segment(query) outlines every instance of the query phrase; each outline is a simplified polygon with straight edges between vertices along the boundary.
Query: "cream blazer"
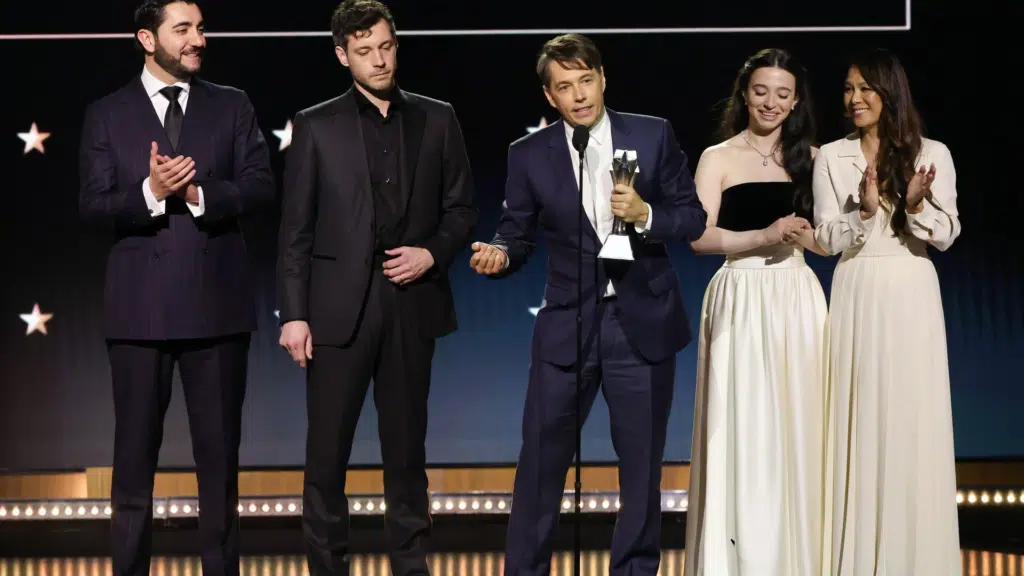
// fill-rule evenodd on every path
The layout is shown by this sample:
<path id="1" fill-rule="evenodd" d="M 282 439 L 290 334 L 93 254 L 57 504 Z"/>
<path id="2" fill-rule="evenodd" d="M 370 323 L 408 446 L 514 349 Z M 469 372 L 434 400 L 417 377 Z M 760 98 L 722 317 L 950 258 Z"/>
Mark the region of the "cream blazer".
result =
<path id="1" fill-rule="evenodd" d="M 881 207 L 871 219 L 862 220 L 859 213 L 860 186 L 867 164 L 861 148 L 859 135 L 854 134 L 822 146 L 815 158 L 813 176 L 815 236 L 818 243 L 828 254 L 837 254 L 853 248 L 861 248 L 869 237 L 881 239 L 884 235 L 870 233 L 879 226 L 889 227 L 889 216 Z M 957 197 L 955 168 L 948 148 L 940 142 L 924 138 L 916 167 L 935 165 L 936 173 L 931 186 L 932 196 L 924 202 L 923 210 L 917 214 L 908 213 L 906 247 L 911 252 L 925 251 L 925 244 L 929 244 L 941 251 L 947 250 L 962 231 L 955 202 Z"/>

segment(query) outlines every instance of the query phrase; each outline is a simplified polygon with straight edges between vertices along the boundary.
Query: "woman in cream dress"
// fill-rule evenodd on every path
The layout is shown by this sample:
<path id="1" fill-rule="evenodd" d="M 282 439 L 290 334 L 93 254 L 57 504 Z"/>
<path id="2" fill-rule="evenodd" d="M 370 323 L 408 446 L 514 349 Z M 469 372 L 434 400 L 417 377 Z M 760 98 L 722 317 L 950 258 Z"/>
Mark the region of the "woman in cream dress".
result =
<path id="1" fill-rule="evenodd" d="M 695 172 L 696 190 L 708 214 L 707 232 L 691 246 L 699 253 L 726 255 L 725 263 L 710 282 L 704 298 L 699 336 L 698 367 L 685 555 L 687 576 L 818 576 L 822 525 L 822 456 L 824 396 L 823 347 L 827 313 L 825 296 L 816 276 L 803 259 L 804 248 L 819 252 L 809 220 L 812 216 L 813 118 L 804 70 L 783 50 L 765 50 L 751 57 L 739 71 L 723 122 L 725 141 L 704 151 Z"/>
<path id="2" fill-rule="evenodd" d="M 848 576 L 945 576 L 961 574 L 959 548 L 952 420 L 944 320 L 938 280 L 926 246 L 946 251 L 961 232 L 956 205 L 955 169 L 948 149 L 940 142 L 923 138 L 905 73 L 895 56 L 878 49 L 856 59 L 848 70 L 843 103 L 857 130 L 852 135 L 823 146 L 814 163 L 815 237 L 826 252 L 843 255 L 836 267 L 832 287 L 828 344 L 829 378 L 826 453 L 827 484 L 833 497 L 826 504 L 824 575 Z"/>

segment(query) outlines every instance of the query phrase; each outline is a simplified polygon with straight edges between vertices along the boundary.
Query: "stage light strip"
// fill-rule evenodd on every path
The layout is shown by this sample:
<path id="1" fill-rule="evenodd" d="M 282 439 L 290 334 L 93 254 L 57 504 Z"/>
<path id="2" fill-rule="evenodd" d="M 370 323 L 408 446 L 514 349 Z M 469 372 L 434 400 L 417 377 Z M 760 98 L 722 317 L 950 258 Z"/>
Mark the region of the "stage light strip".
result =
<path id="1" fill-rule="evenodd" d="M 43 501 L 0 501 L 0 521 L 59 521 L 108 519 L 112 512 L 109 500 L 47 500 Z M 466 493 L 462 494 L 435 494 L 431 496 L 430 510 L 433 515 L 457 515 L 508 514 L 513 499 L 509 493 Z M 237 506 L 240 517 L 289 517 L 300 516 L 302 512 L 302 497 L 288 496 L 243 498 Z M 957 491 L 956 498 L 958 506 L 979 507 L 1024 508 L 1024 488 L 1005 488 L 1001 489 L 969 489 Z M 154 500 L 153 517 L 157 520 L 197 517 L 199 508 L 198 500 L 194 498 L 163 498 Z M 613 513 L 621 508 L 618 492 L 592 492 L 583 494 L 581 500 L 581 513 Z M 354 516 L 376 516 L 386 513 L 386 504 L 382 495 L 351 495 L 349 499 L 350 513 Z M 688 511 L 688 496 L 686 491 L 662 491 L 662 511 L 669 513 L 681 513 Z M 561 513 L 566 514 L 572 513 L 574 494 L 566 491 L 561 504 Z"/>
<path id="2" fill-rule="evenodd" d="M 0 501 L 0 521 L 59 521 L 108 519 L 112 512 L 109 500 L 39 500 L 35 501 Z M 508 514 L 512 503 L 511 493 L 467 493 L 463 494 L 431 494 L 430 510 L 433 515 L 455 515 Z M 279 517 L 300 516 L 302 512 L 302 497 L 290 496 L 244 498 L 237 504 L 240 517 Z M 199 509 L 198 498 L 160 498 L 153 501 L 153 517 L 157 520 L 196 517 Z M 581 513 L 612 513 L 622 507 L 617 492 L 590 492 L 581 496 Z M 353 495 L 349 497 L 350 514 L 354 516 L 373 516 L 385 514 L 386 504 L 382 495 Z M 664 491 L 662 495 L 662 507 L 665 512 L 685 512 L 687 507 L 686 491 Z M 562 513 L 571 513 L 574 499 L 573 492 L 565 492 L 561 507 Z"/>
<path id="3" fill-rule="evenodd" d="M 706 34 L 749 34 L 814 33 L 899 32 L 911 30 L 909 25 L 895 26 L 747 27 L 659 28 L 604 28 L 582 29 L 497 29 L 411 30 L 399 31 L 399 37 L 459 37 L 482 36 L 551 36 L 567 33 L 575 33 L 589 35 L 641 34 L 646 35 Z M 210 32 L 205 35 L 210 38 L 254 39 L 263 38 L 294 39 L 299 38 L 329 38 L 332 33 L 321 31 L 246 31 L 242 32 Z M 115 33 L 72 33 L 68 34 L 0 34 L 0 40 L 93 40 L 116 39 L 129 40 L 133 38 L 133 34 Z"/>
<path id="4" fill-rule="evenodd" d="M 958 505 L 963 506 L 1004 506 L 1015 505 L 1024 506 L 1024 489 L 1005 489 L 999 490 L 983 489 L 965 490 L 958 490 L 956 497 Z"/>
<path id="5" fill-rule="evenodd" d="M 510 29 L 399 30 L 399 37 L 525 36 L 543 35 L 548 36 L 569 33 L 576 33 L 589 35 L 650 34 L 750 34 L 856 32 L 901 32 L 911 30 L 911 0 L 904 0 L 904 24 L 895 26 L 822 26 L 766 27 L 644 27 L 622 28 L 582 28 L 578 29 L 556 28 Z M 0 40 L 81 40 L 130 39 L 134 35 L 123 33 L 66 33 L 62 34 L 0 34 Z M 255 31 L 233 32 L 210 32 L 205 35 L 212 38 L 330 38 L 331 32 L 325 31 Z"/>

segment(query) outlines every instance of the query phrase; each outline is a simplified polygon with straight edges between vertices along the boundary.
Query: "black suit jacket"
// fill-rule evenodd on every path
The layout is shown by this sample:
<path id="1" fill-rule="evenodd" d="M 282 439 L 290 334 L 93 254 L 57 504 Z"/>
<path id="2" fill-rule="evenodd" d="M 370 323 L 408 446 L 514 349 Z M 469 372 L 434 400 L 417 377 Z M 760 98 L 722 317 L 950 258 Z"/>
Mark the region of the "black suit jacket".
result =
<path id="1" fill-rule="evenodd" d="M 90 105 L 86 110 L 80 148 L 80 212 L 84 221 L 113 228 L 114 240 L 108 259 L 105 289 L 105 334 L 110 339 L 158 340 L 207 338 L 255 330 L 257 323 L 249 259 L 238 218 L 253 209 L 273 206 L 275 188 L 267 147 L 248 96 L 240 90 L 193 79 L 178 148 L 174 151 L 139 76 L 120 89 Z M 187 210 L 182 198 L 168 197 L 166 215 L 151 217 L 143 193 L 142 183 L 149 175 L 150 146 L 155 141 L 161 154 L 190 156 L 195 162 L 195 183 L 203 188 L 205 213 L 197 219 Z"/>
<path id="2" fill-rule="evenodd" d="M 343 346 L 353 338 L 372 274 L 377 272 L 374 257 L 374 203 L 357 107 L 352 87 L 346 94 L 300 112 L 294 120 L 291 142 L 286 162 L 280 236 L 279 291 L 281 324 L 298 319 L 309 322 L 315 345 Z M 418 280 L 401 288 L 402 309 L 424 337 L 437 338 L 458 328 L 447 271 L 457 255 L 469 242 L 478 217 L 473 205 L 472 175 L 459 123 L 450 104 L 403 91 L 401 189 L 404 219 L 399 245 L 423 247 L 431 252 L 436 264 Z"/>

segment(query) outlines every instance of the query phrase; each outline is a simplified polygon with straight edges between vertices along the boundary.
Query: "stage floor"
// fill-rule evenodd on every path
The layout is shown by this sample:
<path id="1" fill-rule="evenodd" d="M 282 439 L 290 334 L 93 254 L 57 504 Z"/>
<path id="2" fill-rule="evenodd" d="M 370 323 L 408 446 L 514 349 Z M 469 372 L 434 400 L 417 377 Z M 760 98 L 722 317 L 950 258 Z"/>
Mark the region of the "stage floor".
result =
<path id="1" fill-rule="evenodd" d="M 0 576 L 105 576 L 112 573 L 109 558 L 43 558 L 39 559 L 0 559 Z M 502 574 L 503 562 L 502 553 L 484 552 L 480 553 L 443 553 L 431 555 L 429 561 L 432 576 L 498 576 Z M 962 550 L 961 555 L 963 562 L 963 576 L 1024 576 L 1024 555 L 972 550 Z M 304 557 L 295 555 L 282 556 L 251 556 L 243 558 L 241 574 L 245 576 L 302 576 L 308 574 Z M 198 576 L 202 573 L 199 559 L 195 557 L 163 557 L 154 560 L 151 572 L 152 576 Z M 384 555 L 355 555 L 353 559 L 351 576 L 389 576 L 388 561 Z M 587 551 L 582 554 L 581 576 L 606 576 L 608 572 L 608 551 Z M 672 550 L 663 552 L 661 574 L 665 576 L 682 576 L 685 551 Z M 558 552 L 551 571 L 552 576 L 569 576 L 573 574 L 571 552 Z"/>

